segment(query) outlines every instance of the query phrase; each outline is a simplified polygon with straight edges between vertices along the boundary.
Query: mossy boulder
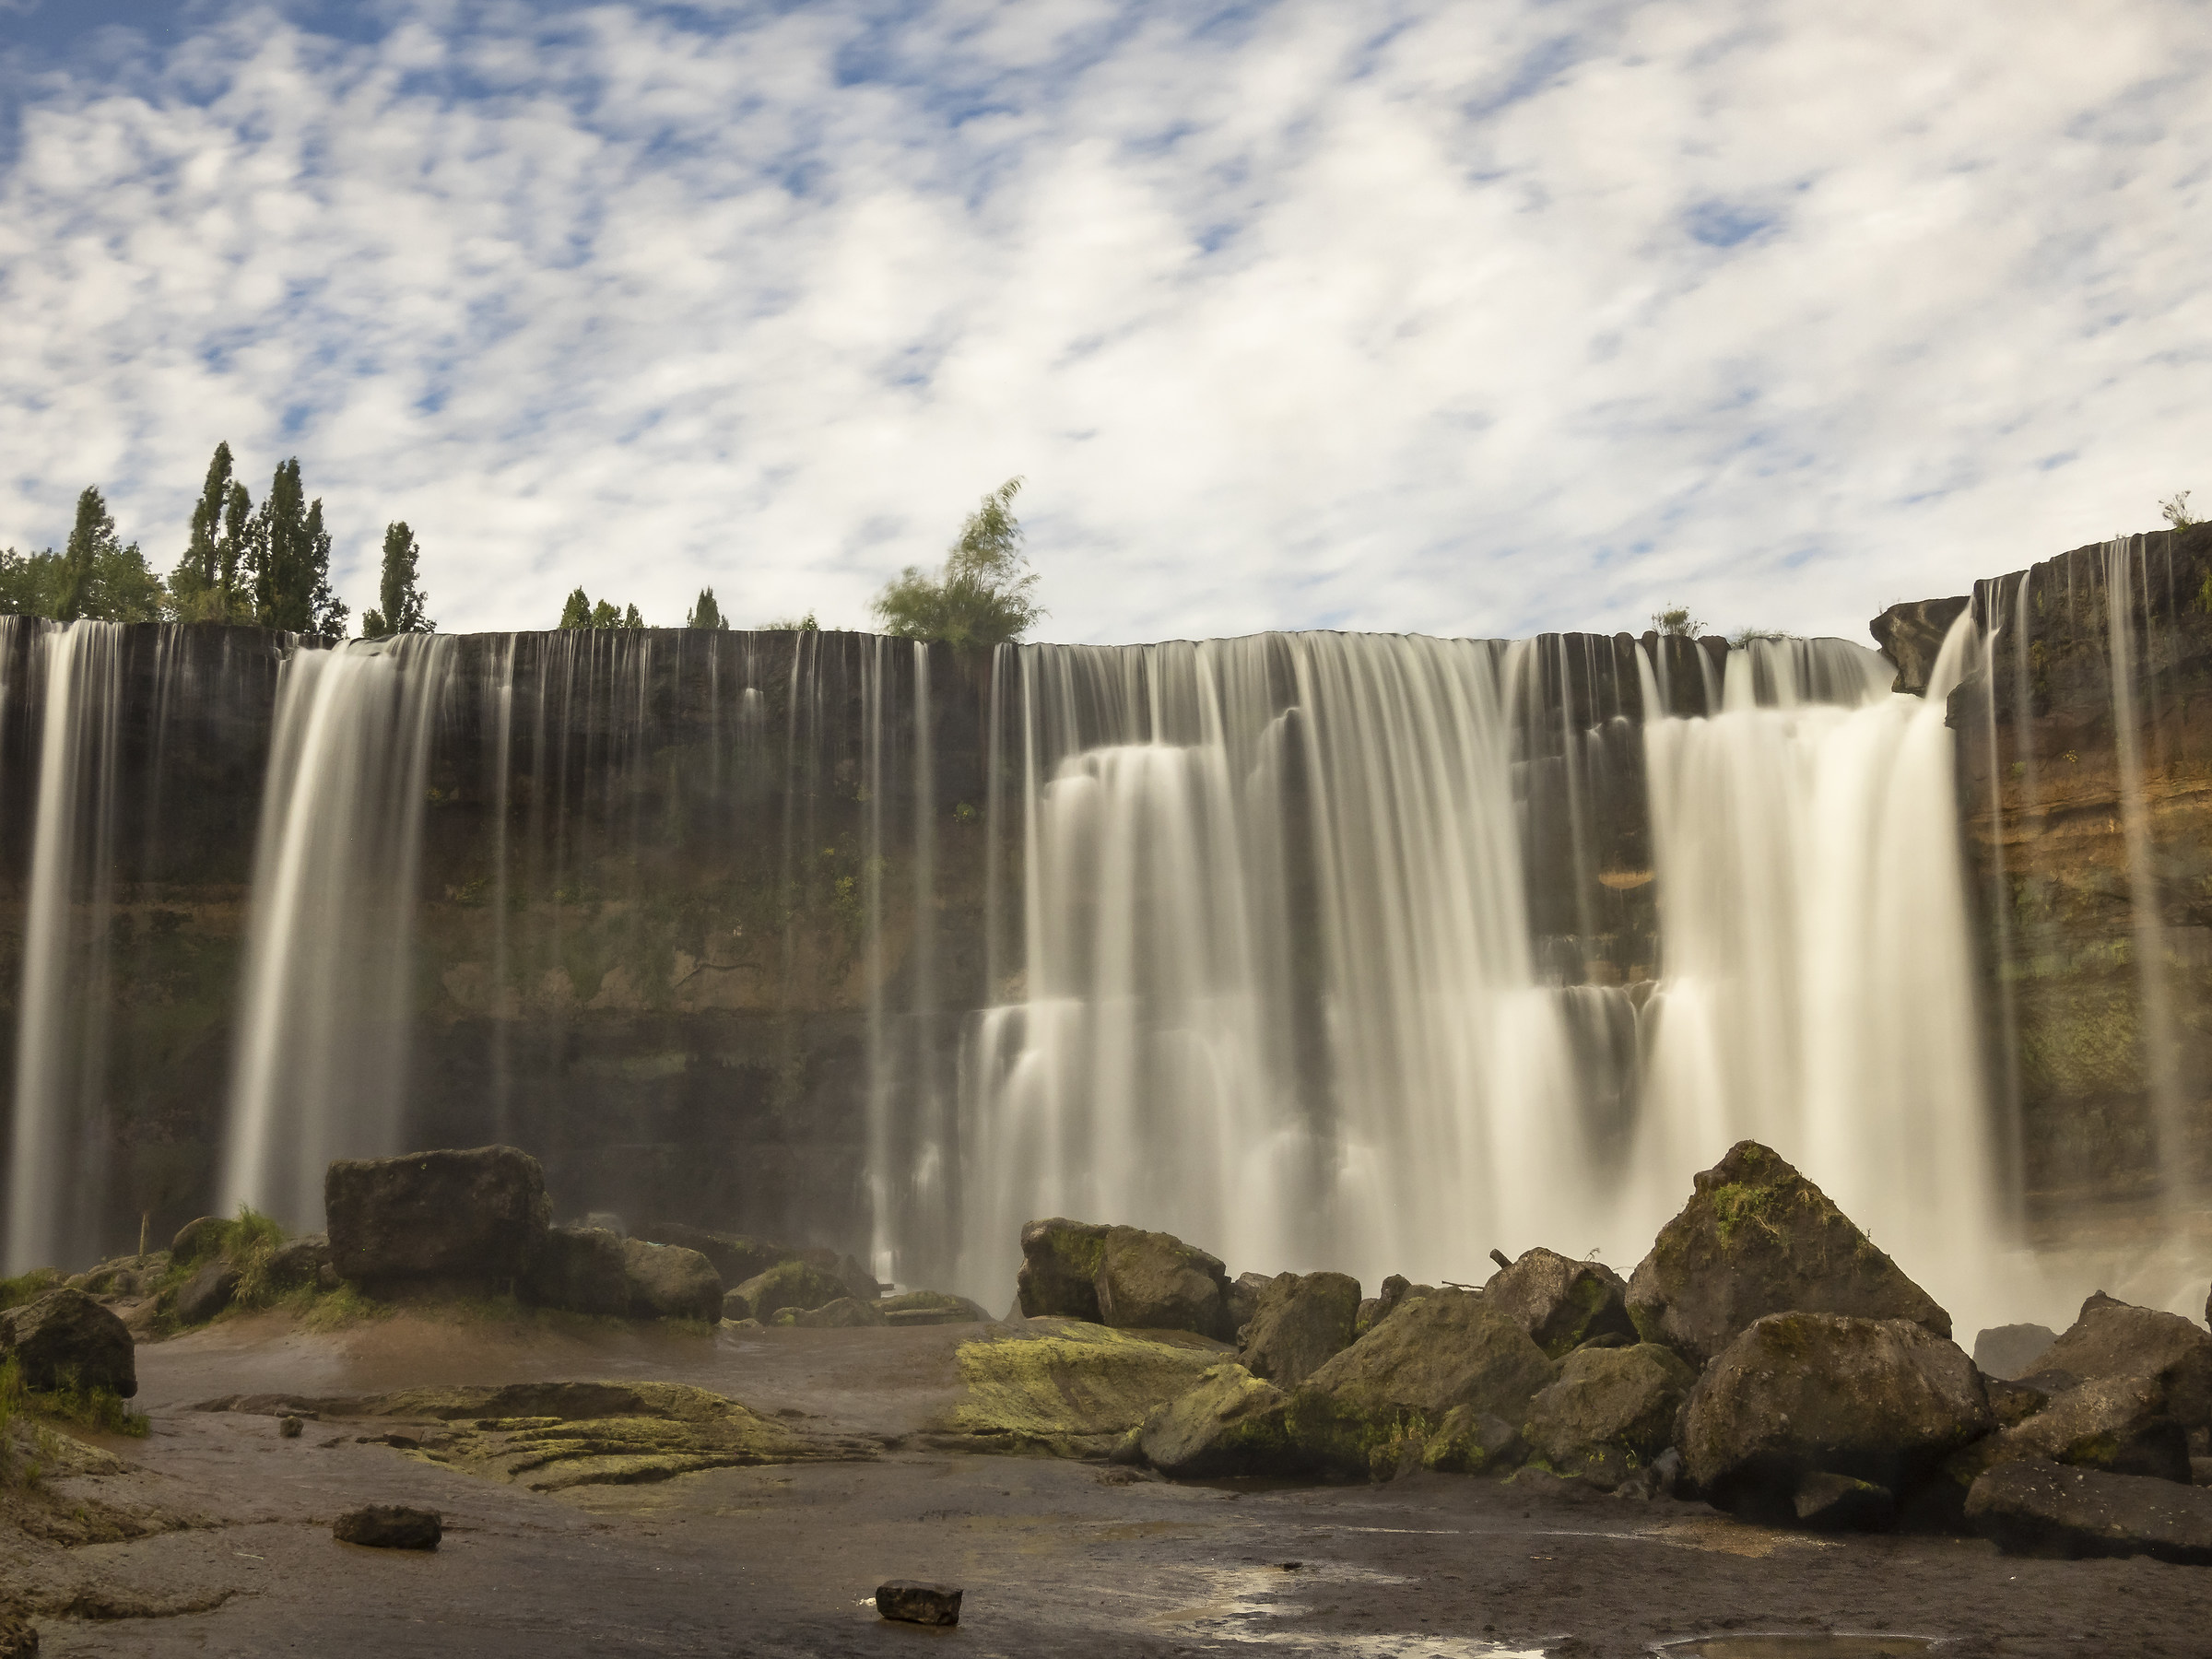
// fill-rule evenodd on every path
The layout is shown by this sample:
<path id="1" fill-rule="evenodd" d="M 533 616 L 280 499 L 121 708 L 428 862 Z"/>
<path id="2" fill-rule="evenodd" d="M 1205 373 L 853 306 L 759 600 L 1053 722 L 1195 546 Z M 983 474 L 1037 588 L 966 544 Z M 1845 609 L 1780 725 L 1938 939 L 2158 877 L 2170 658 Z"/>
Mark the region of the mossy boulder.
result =
<path id="1" fill-rule="evenodd" d="M 1933 1475 L 1947 1457 L 1992 1431 L 1996 1424 L 1979 1373 L 1962 1349 L 1913 1321 L 1785 1312 L 1762 1317 L 1743 1333 L 1697 1378 L 1682 1415 L 1682 1449 L 1687 1473 L 1713 1503 L 1763 1519 L 1790 1521 L 1797 1485 L 1815 1471 L 1844 1476 L 1902 1494 Z"/>
<path id="2" fill-rule="evenodd" d="M 1614 1270 L 1600 1262 L 1574 1260 L 1545 1248 L 1533 1248 L 1491 1277 L 1484 1288 L 1485 1297 L 1494 1305 L 1514 1317 L 1549 1358 L 1559 1359 L 1593 1338 L 1613 1336 L 1634 1342 L 1637 1333 L 1626 1309 L 1627 1285 Z"/>
<path id="3" fill-rule="evenodd" d="M 1103 1260 L 1108 1226 L 1053 1218 L 1029 1222 L 1019 1237 L 1024 1260 L 1017 1277 L 1019 1305 L 1024 1317 L 1061 1317 L 1102 1324 L 1096 1282 Z"/>
<path id="4" fill-rule="evenodd" d="M 239 1289 L 241 1279 L 239 1269 L 218 1255 L 203 1263 L 177 1290 L 174 1306 L 175 1316 L 183 1325 L 196 1325 L 209 1321 L 230 1305 Z"/>
<path id="5" fill-rule="evenodd" d="M 781 1263 L 736 1288 L 754 1318 L 769 1324 L 782 1309 L 809 1312 L 850 1296 L 850 1291 L 841 1279 L 803 1260 L 794 1259 Z"/>
<path id="6" fill-rule="evenodd" d="M 1582 1349 L 1567 1356 L 1557 1378 L 1533 1398 L 1522 1433 L 1530 1446 L 1557 1473 L 1582 1477 L 1606 1489 L 1655 1457 L 1670 1442 L 1680 1407 L 1697 1379 L 1674 1351 L 1652 1343 L 1623 1347 Z"/>
<path id="7" fill-rule="evenodd" d="M 1531 1396 L 1552 1381 L 1556 1369 L 1515 1320 L 1468 1291 L 1443 1289 L 1408 1300 L 1360 1339 L 1319 1368 L 1294 1392 L 1289 1416 L 1292 1437 L 1301 1453 L 1322 1470 L 1337 1475 L 1371 1474 L 1385 1478 L 1409 1461 L 1418 1462 L 1454 1408 L 1465 1406 L 1511 1423 L 1521 1421 Z"/>
<path id="8" fill-rule="evenodd" d="M 693 1250 L 708 1259 L 726 1285 L 738 1286 L 783 1262 L 800 1258 L 801 1253 L 796 1248 L 743 1234 L 722 1232 L 678 1223 L 658 1222 L 636 1229 L 633 1235 L 647 1241 Z"/>
<path id="9" fill-rule="evenodd" d="M 441 1149 L 381 1159 L 335 1159 L 325 1172 L 325 1205 L 333 1265 L 342 1277 L 371 1291 L 408 1282 L 504 1291 L 524 1283 L 550 1231 L 551 1208 L 538 1160 L 512 1147 L 494 1146 L 464 1150 Z"/>
<path id="10" fill-rule="evenodd" d="M 989 1323 L 991 1316 L 980 1305 L 965 1298 L 942 1292 L 915 1290 L 882 1299 L 873 1304 L 886 1324 L 896 1326 Z"/>
<path id="11" fill-rule="evenodd" d="M 630 1312 L 631 1288 L 624 1241 L 609 1230 L 553 1228 L 524 1284 L 524 1295 L 539 1305 L 599 1316 L 623 1317 Z"/>
<path id="12" fill-rule="evenodd" d="M 1120 1329 L 1171 1329 L 1224 1340 L 1234 1335 L 1229 1324 L 1230 1282 L 1223 1264 L 1213 1255 L 1168 1233 L 1119 1226 L 1109 1229 L 1096 1282 L 1101 1324 Z"/>
<path id="13" fill-rule="evenodd" d="M 1139 1335 L 1085 1322 L 1042 1319 L 1012 1330 L 1000 1325 L 958 1348 L 955 1360 L 963 1389 L 961 1399 L 934 1423 L 930 1437 L 935 1444 L 962 1451 L 1041 1453 L 1074 1457 L 1104 1457 L 1143 1423 L 1151 1411 L 1188 1392 L 1210 1370 L 1230 1358 L 1218 1345 L 1165 1333 Z"/>
<path id="14" fill-rule="evenodd" d="M 1526 1458 L 1528 1448 L 1519 1430 L 1508 1419 L 1464 1405 L 1452 1409 L 1421 1448 L 1420 1462 L 1425 1468 L 1441 1473 L 1469 1474 L 1500 1473 L 1515 1467 Z"/>
<path id="15" fill-rule="evenodd" d="M 2041 1409 L 1960 1451 L 1946 1463 L 1945 1473 L 1965 1487 L 1989 1468 L 2008 1461 L 2041 1460 L 2127 1475 L 2189 1482 L 2193 1478 L 2186 1430 L 2171 1414 L 2164 1387 L 2151 1376 L 2094 1379 L 2053 1395 Z"/>
<path id="16" fill-rule="evenodd" d="M 774 1324 L 807 1329 L 845 1329 L 881 1326 L 886 1324 L 885 1318 L 873 1303 L 850 1297 L 841 1297 L 815 1309 L 803 1311 L 793 1308 L 782 1309 L 774 1317 Z"/>
<path id="17" fill-rule="evenodd" d="M 1139 1431 L 1138 1447 L 1145 1461 L 1166 1475 L 1195 1478 L 1296 1472 L 1302 1465 L 1286 1427 L 1289 1395 L 1234 1363 L 1218 1365 L 1206 1371 L 1197 1386 L 1149 1412 Z"/>
<path id="18" fill-rule="evenodd" d="M 724 1287 L 710 1262 L 699 1253 L 677 1246 L 657 1245 L 639 1239 L 626 1239 L 622 1244 L 630 1312 L 634 1317 L 692 1320 L 713 1323 L 721 1318 Z"/>
<path id="19" fill-rule="evenodd" d="M 2164 1393 L 2170 1413 L 2187 1429 L 2212 1427 L 2212 1334 L 2180 1315 L 2119 1302 L 2100 1294 L 2086 1300 L 2077 1320 L 2035 1362 L 2036 1376 L 2086 1381 L 2139 1376 L 2154 1380 Z"/>
<path id="20" fill-rule="evenodd" d="M 16 1359 L 25 1387 L 43 1391 L 73 1386 L 86 1390 L 104 1389 L 126 1399 L 137 1393 L 133 1337 L 119 1317 L 83 1291 L 65 1287 L 51 1289 L 29 1302 L 0 1312 L 0 1360 Z"/>
<path id="21" fill-rule="evenodd" d="M 1241 1361 L 1249 1374 L 1291 1390 L 1354 1341 L 1354 1324 L 1361 1299 L 1359 1282 L 1345 1274 L 1325 1271 L 1307 1275 L 1283 1274 L 1265 1283 L 1243 1334 Z"/>
<path id="22" fill-rule="evenodd" d="M 200 1217 L 187 1223 L 174 1236 L 170 1252 L 172 1265 L 189 1265 L 221 1253 L 228 1243 L 232 1224 L 225 1218 L 217 1217 Z"/>
<path id="23" fill-rule="evenodd" d="M 1354 1329 L 1355 1339 L 1362 1336 L 1404 1303 L 1415 1298 L 1433 1294 L 1435 1287 L 1414 1284 L 1403 1276 L 1393 1274 L 1384 1279 L 1376 1297 L 1362 1299 L 1356 1315 Z"/>
<path id="24" fill-rule="evenodd" d="M 1877 1321 L 1909 1320 L 1939 1339 L 1950 1337 L 1951 1319 L 1809 1181 L 1776 1153 L 1755 1141 L 1735 1145 L 1718 1165 L 1695 1176 L 1695 1192 L 1684 1209 L 1666 1224 L 1630 1279 L 1625 1304 L 1636 1332 L 1645 1341 L 1664 1343 L 1700 1368 L 1761 1317 L 1783 1312 L 1830 1313 Z"/>
<path id="25" fill-rule="evenodd" d="M 276 1246 L 268 1258 L 266 1276 L 271 1288 L 281 1290 L 321 1285 L 324 1268 L 331 1265 L 331 1253 L 326 1233 L 304 1234 Z"/>

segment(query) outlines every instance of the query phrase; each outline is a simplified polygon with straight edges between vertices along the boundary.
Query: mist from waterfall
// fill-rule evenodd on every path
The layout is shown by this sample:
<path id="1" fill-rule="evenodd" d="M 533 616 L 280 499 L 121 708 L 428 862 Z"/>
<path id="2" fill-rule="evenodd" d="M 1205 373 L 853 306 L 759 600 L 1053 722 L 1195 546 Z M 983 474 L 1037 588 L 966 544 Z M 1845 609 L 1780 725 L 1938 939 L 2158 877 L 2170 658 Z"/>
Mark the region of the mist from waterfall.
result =
<path id="1" fill-rule="evenodd" d="M 279 678 L 274 733 L 253 868 L 252 911 L 219 1192 L 223 1212 L 250 1202 L 291 1229 L 311 1229 L 321 1216 L 324 1169 L 335 1158 L 386 1156 L 400 1150 L 404 1090 L 415 1020 L 410 946 L 416 921 L 427 759 L 456 642 L 433 635 L 293 652 Z"/>
<path id="2" fill-rule="evenodd" d="M 1946 653 L 1944 685 L 1925 700 L 1889 695 L 1890 664 L 1843 641 L 1755 641 L 1700 688 L 1713 716 L 1646 720 L 1653 870 L 1591 868 L 1589 751 L 1607 714 L 1547 761 L 1533 751 L 1527 706 L 1547 682 L 1527 644 L 1316 633 L 1137 648 L 1021 647 L 1006 794 L 1024 846 L 1019 994 L 973 1017 L 962 1059 L 958 1282 L 973 1295 L 1003 1295 L 1022 1221 L 1053 1212 L 1176 1230 L 1244 1267 L 1479 1280 L 1490 1248 L 1596 1252 L 1626 1270 L 1688 1192 L 1691 1174 L 1750 1135 L 1790 1156 L 1963 1317 L 1987 1305 L 1985 1262 L 2003 1242 L 1943 696 L 1971 648 L 1971 628 Z M 1661 924 L 1656 963 L 1582 963 L 1576 948 L 1535 956 L 1524 875 L 1532 858 L 1566 859 L 1589 947 L 1588 893 L 1655 880 Z M 1562 845 L 1529 844 L 1541 764 L 1556 775 Z M 1642 708 L 1670 706 L 1656 662 L 1638 652 Z"/>

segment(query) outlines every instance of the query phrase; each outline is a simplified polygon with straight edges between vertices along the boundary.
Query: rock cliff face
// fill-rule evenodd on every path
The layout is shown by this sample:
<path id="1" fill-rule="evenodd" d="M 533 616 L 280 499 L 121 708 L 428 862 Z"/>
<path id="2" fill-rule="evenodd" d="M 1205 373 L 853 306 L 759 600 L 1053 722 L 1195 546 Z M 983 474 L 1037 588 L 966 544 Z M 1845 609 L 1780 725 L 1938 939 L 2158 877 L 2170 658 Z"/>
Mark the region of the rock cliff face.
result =
<path id="1" fill-rule="evenodd" d="M 2171 1180 L 2200 1189 L 2212 1169 L 2212 525 L 2076 549 L 1979 587 L 1971 599 L 1978 621 L 1997 630 L 1988 673 L 1973 675 L 1950 696 L 1967 846 L 1984 909 L 1996 1071 L 2018 1097 L 2013 1148 L 2023 1173 L 2030 1218 L 2047 1226 L 2101 1207 L 2124 1217 Z"/>

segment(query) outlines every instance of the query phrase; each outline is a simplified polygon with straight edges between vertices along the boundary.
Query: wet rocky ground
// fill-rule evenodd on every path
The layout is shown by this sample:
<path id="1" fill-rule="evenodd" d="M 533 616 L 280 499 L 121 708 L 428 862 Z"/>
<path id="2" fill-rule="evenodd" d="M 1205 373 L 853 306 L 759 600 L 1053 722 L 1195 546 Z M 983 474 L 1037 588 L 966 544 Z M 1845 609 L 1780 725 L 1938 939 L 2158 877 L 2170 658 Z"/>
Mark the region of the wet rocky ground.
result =
<path id="1" fill-rule="evenodd" d="M 1751 1526 L 1697 1503 L 1618 1499 L 1542 1476 L 1511 1481 L 1419 1473 L 1382 1485 L 1175 1484 L 1105 1463 L 946 1453 L 926 1432 L 961 1395 L 955 1351 L 977 1326 L 679 1333 L 606 1322 L 486 1322 L 418 1312 L 339 1332 L 306 1335 L 276 1312 L 234 1318 L 137 1354 L 147 1438 L 100 1441 L 128 1465 L 121 1474 L 50 1477 L 46 1489 L 61 1511 L 149 1516 L 165 1530 L 121 1542 L 76 1544 L 16 1533 L 0 1554 L 0 1584 L 35 1606 L 43 1654 L 872 1654 L 955 1651 L 991 1655 L 1226 1653 L 1253 1649 L 1342 1655 L 1634 1654 L 1706 1636 L 1746 1659 L 1827 1632 L 1919 1634 L 1956 1655 L 2212 1654 L 2212 1571 L 2139 1559 L 2071 1562 L 2006 1559 L 1981 1540 L 1895 1535 L 1823 1536 Z M 434 1385 L 489 1385 L 560 1379 L 680 1382 L 734 1398 L 837 1459 L 704 1470 L 651 1482 L 534 1491 L 373 1437 L 378 1426 L 326 1414 L 288 1440 L 269 1414 L 193 1409 L 222 1395 L 366 1396 Z M 424 1505 L 445 1517 L 444 1544 L 429 1556 L 342 1546 L 329 1533 L 335 1514 L 368 1501 Z M 944 1631 L 885 1624 L 867 1602 L 876 1583 L 891 1577 L 945 1580 L 966 1589 L 962 1623 Z"/>

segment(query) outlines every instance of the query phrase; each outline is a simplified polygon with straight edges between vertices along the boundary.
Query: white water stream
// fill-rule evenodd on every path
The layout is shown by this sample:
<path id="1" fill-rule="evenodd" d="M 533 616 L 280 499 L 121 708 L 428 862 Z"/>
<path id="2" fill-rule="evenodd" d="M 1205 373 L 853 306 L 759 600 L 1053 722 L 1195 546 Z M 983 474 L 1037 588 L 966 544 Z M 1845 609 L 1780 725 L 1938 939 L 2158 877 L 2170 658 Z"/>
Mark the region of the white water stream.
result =
<path id="1" fill-rule="evenodd" d="M 322 1219 L 324 1169 L 334 1158 L 386 1156 L 401 1149 L 402 1109 L 415 1003 L 410 949 L 416 913 L 426 763 L 455 643 L 448 637 L 403 638 L 330 650 L 296 650 L 280 676 L 269 773 L 255 853 L 253 906 L 219 1197 L 223 1213 L 250 1202 L 295 1230 L 312 1230 Z"/>

